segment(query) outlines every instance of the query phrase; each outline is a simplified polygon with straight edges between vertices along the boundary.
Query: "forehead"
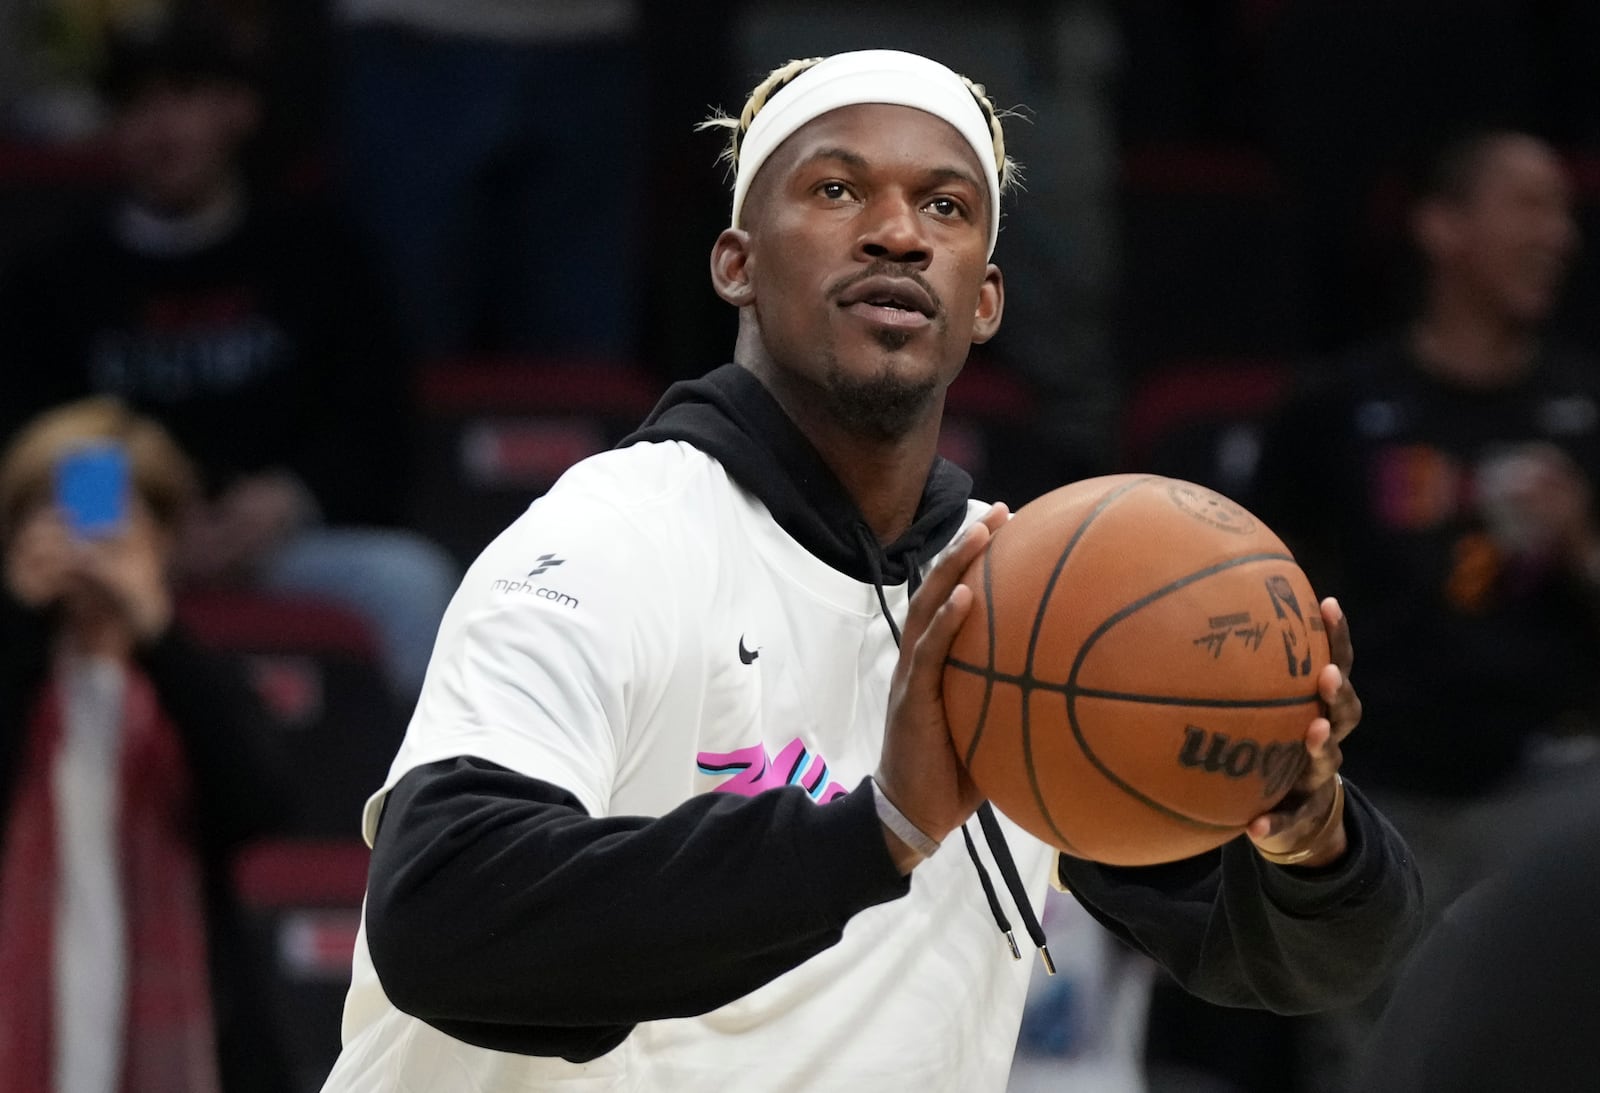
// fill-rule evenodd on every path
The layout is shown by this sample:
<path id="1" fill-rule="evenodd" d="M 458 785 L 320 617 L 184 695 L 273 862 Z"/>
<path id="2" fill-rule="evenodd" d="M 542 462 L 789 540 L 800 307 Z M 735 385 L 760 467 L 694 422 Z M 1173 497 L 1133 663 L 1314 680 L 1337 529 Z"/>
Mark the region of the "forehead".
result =
<path id="1" fill-rule="evenodd" d="M 1491 187 L 1538 185 L 1565 188 L 1567 184 L 1565 168 L 1557 154 L 1542 142 L 1532 137 L 1506 137 L 1496 141 L 1483 151 L 1476 175 L 1476 188 L 1481 192 Z"/>
<path id="2" fill-rule="evenodd" d="M 957 172 L 969 176 L 986 197 L 985 172 L 974 151 L 955 126 L 935 115 L 913 107 L 884 104 L 855 104 L 827 112 L 806 123 L 784 140 L 757 173 L 756 183 L 787 175 L 819 154 L 841 153 L 858 158 L 870 167 L 922 170 L 926 172 Z"/>

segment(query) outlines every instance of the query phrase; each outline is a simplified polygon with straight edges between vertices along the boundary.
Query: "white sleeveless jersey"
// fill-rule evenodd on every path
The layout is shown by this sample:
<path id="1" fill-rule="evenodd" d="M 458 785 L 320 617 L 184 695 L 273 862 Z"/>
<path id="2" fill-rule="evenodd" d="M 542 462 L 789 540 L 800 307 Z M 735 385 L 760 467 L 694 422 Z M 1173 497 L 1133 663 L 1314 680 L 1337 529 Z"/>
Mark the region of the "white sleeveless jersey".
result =
<path id="1" fill-rule="evenodd" d="M 423 694 L 384 787 L 367 806 L 363 828 L 370 843 L 384 793 L 414 767 L 458 756 L 478 757 L 568 789 L 592 815 L 661 815 L 693 795 L 799 784 L 820 804 L 853 787 L 877 766 L 896 647 L 873 588 L 831 568 L 801 547 L 714 459 L 675 440 L 605 453 L 579 464 L 490 545 L 470 568 L 442 623 Z M 1005 1085 L 1032 963 L 1012 959 L 958 836 L 914 872 L 909 896 L 861 912 L 848 923 L 841 942 L 732 1004 L 699 1017 L 643 1023 L 613 1052 L 583 1065 L 474 1048 L 398 1011 L 385 998 L 361 934 L 343 1024 L 344 1050 L 324 1088 L 342 1093 L 388 1090 L 506 1093 L 547 1089 L 610 1093 L 914 1090 L 920 1093 L 1001 1091 Z M 1054 853 L 1001 818 L 1019 870 L 1041 910 Z M 896 621 L 905 617 L 906 588 L 886 590 Z M 627 977 L 627 966 L 595 967 L 595 976 Z M 999 872 L 977 831 L 974 839 L 993 876 Z M 627 878 L 618 877 L 617 899 L 628 899 Z M 985 509 L 971 502 L 968 522 Z"/>

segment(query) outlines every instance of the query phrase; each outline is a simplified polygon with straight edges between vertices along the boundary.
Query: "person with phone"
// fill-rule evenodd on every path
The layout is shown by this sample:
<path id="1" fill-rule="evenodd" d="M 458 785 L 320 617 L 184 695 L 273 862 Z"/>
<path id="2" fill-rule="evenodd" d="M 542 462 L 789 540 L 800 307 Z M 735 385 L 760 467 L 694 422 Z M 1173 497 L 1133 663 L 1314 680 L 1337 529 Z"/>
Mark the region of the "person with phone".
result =
<path id="1" fill-rule="evenodd" d="M 177 528 L 199 492 L 190 462 L 163 429 L 110 399 L 80 401 L 39 416 L 20 431 L 0 459 L 0 548 L 5 566 L 0 598 L 0 983 L 0 1069 L 6 1089 L 36 1093 L 199 1093 L 210 1090 L 282 1090 L 282 1073 L 241 952 L 224 874 L 232 848 L 271 829 L 282 810 L 285 780 L 272 724 L 238 662 L 195 645 L 174 622 L 169 569 Z"/>
<path id="2" fill-rule="evenodd" d="M 181 576 L 188 587 L 222 587 L 330 600 L 368 622 L 394 695 L 408 702 L 419 691 L 440 618 L 459 577 L 459 566 L 443 549 L 404 526 L 408 479 L 409 371 L 378 283 L 341 216 L 309 199 L 284 199 L 251 184 L 245 155 L 263 120 L 255 57 L 219 22 L 190 11 L 109 41 L 101 81 L 110 110 L 109 144 L 118 171 L 116 193 L 96 214 L 0 268 L 0 358 L 8 362 L 5 397 L 0 400 L 0 439 L 26 417 L 91 393 L 111 395 L 167 427 L 197 466 L 205 495 L 176 545 Z"/>

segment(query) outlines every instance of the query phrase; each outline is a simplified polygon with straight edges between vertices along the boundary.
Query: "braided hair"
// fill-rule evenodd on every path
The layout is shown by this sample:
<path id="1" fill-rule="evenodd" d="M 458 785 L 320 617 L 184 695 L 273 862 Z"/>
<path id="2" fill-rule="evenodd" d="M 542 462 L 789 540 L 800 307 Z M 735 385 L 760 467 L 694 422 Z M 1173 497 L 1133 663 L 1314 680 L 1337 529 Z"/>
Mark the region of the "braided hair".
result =
<path id="1" fill-rule="evenodd" d="M 791 60 L 773 70 L 751 91 L 737 118 L 718 111 L 696 126 L 698 130 L 727 129 L 728 139 L 719 157 L 733 173 L 737 171 L 739 155 L 743 140 L 757 115 L 773 97 L 800 75 L 824 59 L 820 56 Z M 1022 167 L 1006 153 L 1002 118 L 1014 116 L 1012 111 L 996 108 L 983 85 L 960 76 L 982 112 L 991 133 L 1001 195 L 1021 186 Z"/>

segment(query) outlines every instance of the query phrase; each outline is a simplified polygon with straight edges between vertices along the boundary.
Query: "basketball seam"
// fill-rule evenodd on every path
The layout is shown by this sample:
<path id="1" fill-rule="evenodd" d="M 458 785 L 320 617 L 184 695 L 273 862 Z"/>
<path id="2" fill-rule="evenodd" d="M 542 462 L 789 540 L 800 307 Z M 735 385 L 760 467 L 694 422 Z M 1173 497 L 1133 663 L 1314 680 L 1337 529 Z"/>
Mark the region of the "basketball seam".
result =
<path id="1" fill-rule="evenodd" d="M 1226 699 L 1149 694 L 1078 687 L 1068 683 L 1059 684 L 1039 681 L 1025 676 L 997 672 L 954 658 L 947 658 L 947 667 L 990 679 L 994 683 L 1083 697 L 1134 702 L 1153 705 L 1180 705 L 1225 709 L 1267 709 L 1311 704 L 1321 700 L 1317 693 L 1299 696 L 1247 699 Z"/>
<path id="2" fill-rule="evenodd" d="M 996 643 L 991 562 L 991 550 L 986 550 L 983 556 L 981 569 L 985 600 L 985 616 L 988 645 L 987 652 L 988 665 L 979 671 L 985 680 L 978 718 L 965 757 L 964 764 L 969 771 L 975 759 L 978 747 L 984 731 L 995 681 L 995 657 Z M 954 661 L 947 656 L 947 666 Z"/>
<path id="3" fill-rule="evenodd" d="M 1021 752 L 1036 806 L 1052 833 L 1066 846 L 1072 845 L 1056 823 L 1044 798 L 1033 758 L 1031 732 L 1031 697 L 1035 656 L 1048 605 L 1069 557 L 1092 523 L 1118 499 L 1143 483 L 1154 480 L 1157 476 L 1146 476 L 1130 481 L 1107 493 L 1084 518 L 1062 549 L 1040 598 L 1033 621 L 1024 668 L 1025 680 L 1019 684 L 1021 691 Z M 1069 699 L 1069 722 L 1071 717 L 1071 708 Z M 1085 749 L 1085 756 L 1093 759 Z"/>

